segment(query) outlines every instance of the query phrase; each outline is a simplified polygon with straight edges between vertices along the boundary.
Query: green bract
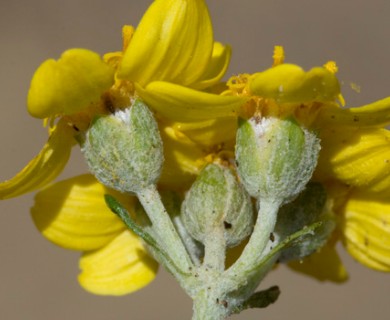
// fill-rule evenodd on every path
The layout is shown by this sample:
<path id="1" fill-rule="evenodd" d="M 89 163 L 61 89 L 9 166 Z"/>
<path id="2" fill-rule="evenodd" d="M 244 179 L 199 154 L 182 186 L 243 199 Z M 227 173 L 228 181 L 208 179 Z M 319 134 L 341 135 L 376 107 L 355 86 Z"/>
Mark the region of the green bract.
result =
<path id="1" fill-rule="evenodd" d="M 183 221 L 189 233 L 197 240 L 203 243 L 207 235 L 213 233 L 214 229 L 223 228 L 226 245 L 230 247 L 237 245 L 251 233 L 253 226 L 253 214 L 252 205 L 249 196 L 238 182 L 231 170 L 216 164 L 211 164 L 204 168 L 196 180 L 187 194 L 182 206 Z"/>
<path id="2" fill-rule="evenodd" d="M 90 169 L 97 179 L 107 186 L 123 192 L 137 192 L 150 185 L 156 183 L 160 175 L 163 162 L 163 148 L 157 125 L 152 114 L 144 104 L 139 100 L 135 100 L 130 108 L 118 111 L 112 115 L 96 118 L 87 132 L 84 140 L 82 143 L 82 150 L 88 165 Z"/>
<path id="3" fill-rule="evenodd" d="M 292 202 L 282 207 L 279 212 L 277 222 L 275 229 L 275 236 L 283 240 L 289 236 L 311 224 L 321 221 L 322 225 L 313 233 L 301 238 L 296 244 L 283 250 L 279 260 L 284 261 L 300 259 L 311 254 L 324 245 L 333 231 L 335 226 L 334 222 L 324 209 L 326 201 L 326 192 L 322 185 L 318 183 L 310 182 L 303 192 Z"/>
<path id="4" fill-rule="evenodd" d="M 283 204 L 290 201 L 301 192 L 311 177 L 316 165 L 320 148 L 319 139 L 311 132 L 303 128 L 292 119 L 264 118 L 253 117 L 249 120 L 240 120 L 237 134 L 236 155 L 237 169 L 245 187 L 251 196 L 262 199 L 275 200 Z"/>

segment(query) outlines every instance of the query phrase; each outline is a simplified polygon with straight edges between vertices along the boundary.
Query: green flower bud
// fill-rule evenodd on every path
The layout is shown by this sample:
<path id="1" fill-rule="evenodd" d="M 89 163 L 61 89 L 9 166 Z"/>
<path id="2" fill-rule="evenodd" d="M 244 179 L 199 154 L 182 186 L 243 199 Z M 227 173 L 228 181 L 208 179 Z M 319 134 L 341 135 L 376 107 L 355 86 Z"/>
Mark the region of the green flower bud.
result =
<path id="1" fill-rule="evenodd" d="M 314 234 L 309 234 L 301 238 L 299 242 L 293 246 L 283 250 L 280 257 L 280 261 L 286 261 L 300 259 L 311 254 L 326 243 L 335 226 L 334 222 L 324 210 L 326 202 L 326 192 L 320 183 L 309 183 L 304 191 L 292 202 L 282 207 L 279 212 L 274 236 L 282 240 L 307 226 L 319 221 L 324 222 L 320 227 L 316 229 Z"/>
<path id="2" fill-rule="evenodd" d="M 238 172 L 246 189 L 253 197 L 278 201 L 283 204 L 290 201 L 301 192 L 311 177 L 316 166 L 320 147 L 319 140 L 314 133 L 302 127 L 292 119 L 264 118 L 260 119 L 254 117 L 249 120 L 240 120 L 236 144 L 236 160 Z"/>
<path id="3" fill-rule="evenodd" d="M 204 243 L 206 236 L 214 232 L 215 228 L 224 228 L 224 237 L 226 241 L 226 246 L 231 247 L 237 245 L 251 233 L 254 224 L 252 204 L 249 196 L 244 189 L 238 182 L 231 170 L 216 164 L 210 164 L 204 168 L 186 195 L 182 205 L 182 216 L 183 222 L 191 236 L 200 242 Z"/>
<path id="4" fill-rule="evenodd" d="M 89 167 L 91 171 L 101 183 L 107 186 L 123 192 L 137 192 L 146 187 L 157 182 L 161 172 L 163 161 L 163 147 L 157 124 L 152 114 L 144 103 L 139 100 L 135 100 L 132 106 L 124 110 L 120 110 L 109 116 L 102 116 L 95 119 L 86 134 L 82 143 L 82 151 Z"/>

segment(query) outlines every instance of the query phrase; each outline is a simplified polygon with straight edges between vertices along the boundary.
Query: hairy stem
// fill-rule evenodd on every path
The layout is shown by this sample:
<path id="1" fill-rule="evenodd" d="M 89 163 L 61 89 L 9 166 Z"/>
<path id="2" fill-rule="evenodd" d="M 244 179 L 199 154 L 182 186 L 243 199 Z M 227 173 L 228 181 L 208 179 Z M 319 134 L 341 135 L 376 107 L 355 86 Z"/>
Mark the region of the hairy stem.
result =
<path id="1" fill-rule="evenodd" d="M 155 185 L 150 185 L 137 193 L 138 198 L 152 223 L 154 229 L 163 243 L 161 244 L 166 252 L 170 254 L 171 258 L 184 273 L 188 273 L 193 266 L 190 258 L 164 206 Z"/>
<path id="2" fill-rule="evenodd" d="M 271 234 L 274 230 L 277 219 L 277 214 L 280 206 L 278 202 L 274 201 L 261 201 L 257 220 L 253 232 L 249 241 L 240 257 L 225 273 L 225 277 L 228 279 L 237 279 L 234 281 L 243 282 L 251 276 L 247 273 L 253 272 L 253 266 L 256 266 L 260 261 L 262 257 L 262 254 L 270 238 Z"/>

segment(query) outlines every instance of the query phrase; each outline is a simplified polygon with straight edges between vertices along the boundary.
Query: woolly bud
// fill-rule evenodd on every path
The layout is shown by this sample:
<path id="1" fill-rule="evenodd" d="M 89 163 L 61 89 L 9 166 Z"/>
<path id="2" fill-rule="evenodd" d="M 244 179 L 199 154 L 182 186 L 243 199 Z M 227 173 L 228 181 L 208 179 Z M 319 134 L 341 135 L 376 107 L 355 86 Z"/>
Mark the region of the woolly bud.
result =
<path id="1" fill-rule="evenodd" d="M 245 187 L 251 196 L 263 199 L 276 200 L 282 204 L 289 202 L 301 192 L 311 177 L 316 166 L 320 147 L 319 140 L 315 134 L 302 127 L 292 119 L 262 118 L 254 117 L 249 120 L 240 120 L 237 134 L 236 151 L 236 161 L 239 174 Z"/>
<path id="2" fill-rule="evenodd" d="M 253 212 L 250 197 L 238 182 L 231 170 L 216 164 L 211 164 L 204 168 L 188 192 L 182 205 L 182 212 L 183 222 L 191 236 L 197 240 L 203 243 L 207 235 L 213 232 L 214 228 L 224 228 L 224 235 L 228 248 L 237 245 L 251 233 L 253 226 Z"/>
<path id="3" fill-rule="evenodd" d="M 162 141 L 158 129 L 157 124 L 152 114 L 144 103 L 139 100 L 135 100 L 132 106 L 124 110 L 120 110 L 109 116 L 102 116 L 95 119 L 88 130 L 82 143 L 82 151 L 89 167 L 91 171 L 101 183 L 107 186 L 123 192 L 133 192 L 135 193 L 149 185 L 156 183 L 160 175 L 163 162 L 163 150 Z"/>

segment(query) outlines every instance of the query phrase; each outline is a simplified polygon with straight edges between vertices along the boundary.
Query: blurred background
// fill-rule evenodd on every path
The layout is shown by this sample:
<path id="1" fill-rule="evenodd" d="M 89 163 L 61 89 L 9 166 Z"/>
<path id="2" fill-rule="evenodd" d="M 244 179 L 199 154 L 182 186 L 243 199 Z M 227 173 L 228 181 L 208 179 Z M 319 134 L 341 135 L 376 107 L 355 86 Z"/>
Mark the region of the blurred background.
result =
<path id="1" fill-rule="evenodd" d="M 284 45 L 287 57 L 286 61 L 301 65 L 306 69 L 333 60 L 337 61 L 340 70 L 338 74 L 348 106 L 358 106 L 390 95 L 390 40 L 390 2 L 386 0 L 329 0 L 325 1 L 307 0 L 209 0 L 210 12 L 214 23 L 216 40 L 233 45 L 233 56 L 228 75 L 240 72 L 256 72 L 271 66 L 274 45 Z M 50 57 L 57 58 L 67 48 L 78 47 L 87 48 L 102 54 L 121 49 L 121 28 L 123 24 L 137 24 L 151 0 L 33 0 L 4 1 L 0 1 L 0 95 L 1 99 L 0 136 L 0 180 L 8 179 L 21 169 L 40 149 L 48 136 L 40 121 L 28 116 L 25 102 L 30 80 L 34 71 L 42 61 Z M 61 249 L 46 241 L 34 227 L 29 214 L 33 199 L 33 193 L 19 198 L 0 202 L 0 318 L 5 320 L 128 319 L 136 320 L 191 319 L 191 301 L 162 269 L 155 281 L 144 289 L 131 295 L 119 298 L 94 296 L 83 291 L 77 283 L 79 253 Z M 342 320 L 389 319 L 390 275 L 368 270 L 343 253 L 343 259 L 350 273 L 350 280 L 345 284 L 321 283 L 281 267 L 271 273 L 262 285 L 263 289 L 275 284 L 280 286 L 282 293 L 278 302 L 265 310 L 247 311 L 231 319 L 325 319 Z M 69 165 L 60 178 L 68 177 L 86 171 L 76 147 Z"/>

